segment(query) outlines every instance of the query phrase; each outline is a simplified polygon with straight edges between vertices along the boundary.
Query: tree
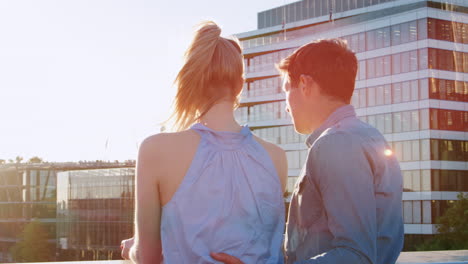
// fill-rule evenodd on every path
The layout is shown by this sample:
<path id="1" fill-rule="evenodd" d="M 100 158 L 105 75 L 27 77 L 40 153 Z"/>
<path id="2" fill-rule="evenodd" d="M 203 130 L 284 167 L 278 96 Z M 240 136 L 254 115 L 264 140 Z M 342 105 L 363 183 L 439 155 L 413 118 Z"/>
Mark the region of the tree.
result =
<path id="1" fill-rule="evenodd" d="M 53 249 L 52 245 L 48 242 L 49 234 L 42 223 L 37 220 L 33 220 L 33 221 L 26 225 L 23 231 L 20 235 L 20 242 L 14 245 L 10 250 L 15 261 L 20 262 L 45 262 L 53 260 Z"/>
<path id="2" fill-rule="evenodd" d="M 23 159 L 23 157 L 19 156 L 18 156 L 15 158 L 16 162 L 17 163 L 21 163 Z"/>
<path id="3" fill-rule="evenodd" d="M 28 161 L 30 163 L 42 163 L 43 161 L 43 159 L 37 156 L 35 156 L 31 157 Z"/>
<path id="4" fill-rule="evenodd" d="M 437 228 L 439 234 L 433 239 L 417 247 L 418 250 L 447 250 L 468 249 L 468 194 L 459 193 L 457 196 L 458 200 L 454 201 L 444 214 L 436 220 Z"/>
<path id="5" fill-rule="evenodd" d="M 6 162 L 6 160 L 2 159 L 0 159 L 0 164 L 5 164 Z"/>

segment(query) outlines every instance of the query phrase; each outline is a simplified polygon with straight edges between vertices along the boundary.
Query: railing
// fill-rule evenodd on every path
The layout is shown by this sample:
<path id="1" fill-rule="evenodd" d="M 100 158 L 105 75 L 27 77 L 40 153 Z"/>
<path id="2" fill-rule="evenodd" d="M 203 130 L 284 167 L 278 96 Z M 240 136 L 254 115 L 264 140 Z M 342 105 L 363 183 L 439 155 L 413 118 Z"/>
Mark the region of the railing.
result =
<path id="1" fill-rule="evenodd" d="M 428 263 L 435 264 L 468 264 L 468 250 L 453 250 L 451 251 L 434 251 L 412 252 L 402 252 L 398 259 L 397 264 L 424 264 Z M 112 261 L 86 261 L 64 262 L 46 262 L 50 264 L 52 263 L 59 264 L 81 264 L 85 263 L 100 264 L 131 264 L 131 261 L 117 260 Z M 37 263 L 28 263 L 31 264 L 39 264 Z"/>

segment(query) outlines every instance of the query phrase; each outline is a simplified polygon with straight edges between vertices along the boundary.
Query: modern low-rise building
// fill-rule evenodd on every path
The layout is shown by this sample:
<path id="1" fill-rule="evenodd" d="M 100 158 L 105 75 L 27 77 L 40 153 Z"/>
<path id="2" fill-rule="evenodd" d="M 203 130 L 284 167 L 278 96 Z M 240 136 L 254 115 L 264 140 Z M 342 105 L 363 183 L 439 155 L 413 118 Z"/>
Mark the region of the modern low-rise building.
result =
<path id="1" fill-rule="evenodd" d="M 55 246 L 57 243 L 57 194 L 58 190 L 57 182 L 60 172 L 73 170 L 78 171 L 94 169 L 124 168 L 130 170 L 136 165 L 133 161 L 121 163 L 99 162 L 55 163 L 21 163 L 0 165 L 0 262 L 12 262 L 10 248 L 19 241 L 19 236 L 26 225 L 35 219 L 42 223 L 44 228 L 48 231 L 50 239 L 49 242 Z"/>

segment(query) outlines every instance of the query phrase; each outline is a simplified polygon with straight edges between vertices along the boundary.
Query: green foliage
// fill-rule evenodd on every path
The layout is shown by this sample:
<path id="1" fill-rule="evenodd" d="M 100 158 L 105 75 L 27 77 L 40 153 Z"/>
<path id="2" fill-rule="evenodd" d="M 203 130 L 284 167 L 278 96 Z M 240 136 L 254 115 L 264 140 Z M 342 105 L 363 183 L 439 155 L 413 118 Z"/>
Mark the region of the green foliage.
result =
<path id="1" fill-rule="evenodd" d="M 450 207 L 446 210 L 445 214 L 438 218 L 436 222 L 438 231 L 439 234 L 433 239 L 417 247 L 418 250 L 449 250 L 468 249 L 468 195 L 461 193 L 457 195 L 458 200 L 454 201 Z"/>
<path id="2" fill-rule="evenodd" d="M 48 232 L 44 227 L 42 223 L 37 220 L 33 220 L 32 222 L 26 225 L 23 231 L 20 236 L 20 242 L 13 246 L 10 250 L 12 254 L 14 260 L 18 262 L 35 262 L 48 261 L 53 260 L 53 249 L 52 245 L 48 242 L 49 236 Z"/>
<path id="3" fill-rule="evenodd" d="M 28 161 L 30 163 L 42 163 L 43 161 L 43 159 L 37 156 L 35 156 L 31 157 Z"/>

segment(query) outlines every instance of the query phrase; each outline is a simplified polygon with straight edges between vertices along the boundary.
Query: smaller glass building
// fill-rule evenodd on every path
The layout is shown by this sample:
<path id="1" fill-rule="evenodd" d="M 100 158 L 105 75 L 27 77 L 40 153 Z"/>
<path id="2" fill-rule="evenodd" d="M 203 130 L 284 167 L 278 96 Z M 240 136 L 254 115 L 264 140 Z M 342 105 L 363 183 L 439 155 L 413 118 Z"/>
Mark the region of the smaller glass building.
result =
<path id="1" fill-rule="evenodd" d="M 77 170 L 58 173 L 57 190 L 57 245 L 58 259 L 65 260 L 69 259 L 80 260 L 120 259 L 120 241 L 133 236 L 134 204 L 134 180 L 135 172 L 134 168 L 113 168 L 111 169 Z"/>

